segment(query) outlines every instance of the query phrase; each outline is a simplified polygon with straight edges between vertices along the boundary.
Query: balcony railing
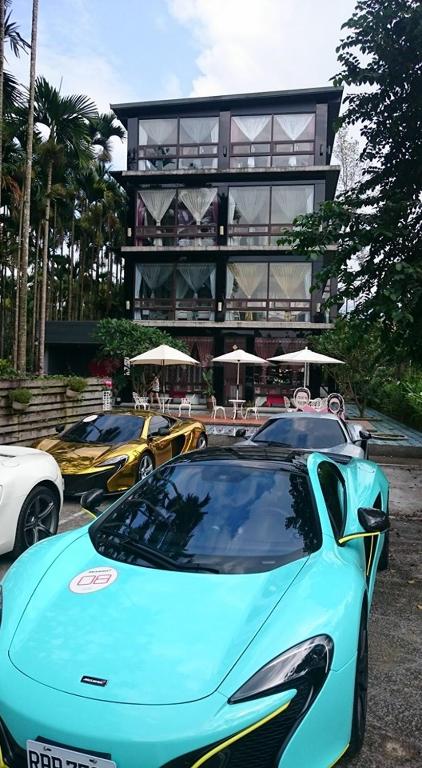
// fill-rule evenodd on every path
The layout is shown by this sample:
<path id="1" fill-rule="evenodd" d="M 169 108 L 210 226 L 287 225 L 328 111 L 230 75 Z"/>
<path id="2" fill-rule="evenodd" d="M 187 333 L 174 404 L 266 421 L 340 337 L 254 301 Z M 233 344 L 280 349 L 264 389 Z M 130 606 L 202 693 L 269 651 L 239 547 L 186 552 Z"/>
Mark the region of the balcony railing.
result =
<path id="1" fill-rule="evenodd" d="M 213 245 L 217 243 L 217 224 L 206 224 L 196 225 L 169 225 L 136 227 L 136 245 L 178 246 L 189 245 Z"/>
<path id="2" fill-rule="evenodd" d="M 215 317 L 215 300 L 210 298 L 180 299 L 168 298 L 164 299 L 150 298 L 144 298 L 142 299 L 135 299 L 135 319 L 152 320 L 183 320 L 212 321 Z"/>
<path id="3" fill-rule="evenodd" d="M 276 320 L 288 322 L 310 322 L 311 318 L 311 301 L 303 300 L 279 299 L 235 299 L 226 299 L 225 305 L 226 315 L 226 320 L 268 321 L 269 320 Z"/>

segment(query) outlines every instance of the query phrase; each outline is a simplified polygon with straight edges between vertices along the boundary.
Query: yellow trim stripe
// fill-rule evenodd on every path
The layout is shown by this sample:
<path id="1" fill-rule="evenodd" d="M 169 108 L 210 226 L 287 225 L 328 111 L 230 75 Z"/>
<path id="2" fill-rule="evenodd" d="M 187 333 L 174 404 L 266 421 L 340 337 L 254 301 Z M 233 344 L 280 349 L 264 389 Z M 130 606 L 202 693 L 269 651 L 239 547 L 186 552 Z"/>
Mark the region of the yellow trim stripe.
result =
<path id="1" fill-rule="evenodd" d="M 96 519 L 96 515 L 87 509 L 83 507 L 81 507 L 81 511 L 92 517 L 94 519 Z M 1 765 L 0 767 L 1 768 Z"/>
<path id="2" fill-rule="evenodd" d="M 208 752 L 192 765 L 191 768 L 198 768 L 205 763 L 215 755 L 224 749 L 260 727 L 274 718 L 288 708 L 291 702 L 287 703 L 262 719 L 223 742 Z"/>
<path id="3" fill-rule="evenodd" d="M 0 748 L 0 768 L 8 768 L 7 764 L 4 762 L 3 755 L 1 747 Z"/>
<path id="4" fill-rule="evenodd" d="M 347 751 L 349 747 L 349 743 L 348 743 L 345 748 L 338 757 L 337 757 L 335 761 L 328 766 L 328 768 L 333 768 L 340 760 L 345 754 Z"/>
<path id="5" fill-rule="evenodd" d="M 361 533 L 351 534 L 340 539 L 338 541 L 339 544 L 342 544 L 350 540 L 367 537 L 371 536 L 371 537 L 380 535 L 380 532 L 374 532 L 372 533 Z"/>
<path id="6" fill-rule="evenodd" d="M 374 537 L 371 538 L 370 547 L 370 551 L 369 555 L 367 568 L 366 572 L 366 576 L 368 577 L 370 572 L 371 565 L 373 553 L 374 545 Z"/>

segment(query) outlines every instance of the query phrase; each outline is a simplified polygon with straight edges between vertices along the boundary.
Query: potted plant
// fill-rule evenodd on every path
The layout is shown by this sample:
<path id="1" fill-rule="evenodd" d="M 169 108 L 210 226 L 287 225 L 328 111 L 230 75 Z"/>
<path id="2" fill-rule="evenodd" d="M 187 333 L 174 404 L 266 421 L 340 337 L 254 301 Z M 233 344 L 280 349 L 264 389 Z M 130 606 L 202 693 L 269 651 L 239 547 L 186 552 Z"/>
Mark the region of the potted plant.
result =
<path id="1" fill-rule="evenodd" d="M 213 373 L 213 369 L 209 369 L 202 372 L 202 377 L 204 384 L 204 388 L 208 410 L 212 410 L 213 406 L 211 397 L 214 396 Z"/>
<path id="2" fill-rule="evenodd" d="M 79 398 L 80 394 L 85 390 L 87 386 L 87 382 L 84 378 L 76 376 L 72 376 L 67 379 L 66 384 L 66 396 L 70 399 L 75 399 Z"/>
<path id="3" fill-rule="evenodd" d="M 9 392 L 9 396 L 13 410 L 20 411 L 24 411 L 27 409 L 32 398 L 32 394 L 30 390 L 21 388 L 23 389 L 15 389 Z"/>

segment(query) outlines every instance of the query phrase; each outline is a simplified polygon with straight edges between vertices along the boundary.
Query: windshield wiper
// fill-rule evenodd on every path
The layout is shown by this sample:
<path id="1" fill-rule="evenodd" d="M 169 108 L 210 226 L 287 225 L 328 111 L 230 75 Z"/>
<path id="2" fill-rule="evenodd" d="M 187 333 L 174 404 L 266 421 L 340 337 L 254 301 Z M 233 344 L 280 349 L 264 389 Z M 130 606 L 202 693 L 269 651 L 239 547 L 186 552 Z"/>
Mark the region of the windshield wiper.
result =
<path id="1" fill-rule="evenodd" d="M 207 566 L 200 563 L 194 563 L 190 564 L 178 564 L 178 569 L 183 571 L 202 572 L 216 573 L 220 573 L 219 569 Z"/>
<path id="2" fill-rule="evenodd" d="M 252 442 L 257 445 L 258 444 L 267 445 L 265 446 L 274 447 L 278 447 L 293 448 L 290 444 L 283 442 L 271 440 L 252 439 L 251 443 Z"/>

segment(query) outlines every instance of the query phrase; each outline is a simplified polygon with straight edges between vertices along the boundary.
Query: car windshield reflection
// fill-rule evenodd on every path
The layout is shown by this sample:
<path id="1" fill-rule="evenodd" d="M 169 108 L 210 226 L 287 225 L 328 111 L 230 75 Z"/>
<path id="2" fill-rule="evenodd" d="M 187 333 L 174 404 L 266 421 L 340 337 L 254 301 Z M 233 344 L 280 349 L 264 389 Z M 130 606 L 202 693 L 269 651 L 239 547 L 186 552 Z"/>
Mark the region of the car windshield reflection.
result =
<path id="1" fill-rule="evenodd" d="M 139 544 L 170 559 L 182 569 L 194 565 L 227 573 L 242 573 L 266 571 L 305 556 L 320 546 L 320 535 L 313 507 L 308 478 L 304 473 L 254 464 L 249 461 L 204 461 L 192 463 L 170 465 L 158 470 L 147 478 L 91 528 L 92 541 L 99 552 L 107 557 L 139 565 L 143 564 L 142 552 L 136 553 L 134 545 Z"/>
<path id="2" fill-rule="evenodd" d="M 95 417 L 88 417 L 79 422 L 63 433 L 59 438 L 66 442 L 91 443 L 110 445 L 128 442 L 139 439 L 144 425 L 144 420 L 142 417 L 126 415 L 99 415 Z"/>
<path id="3" fill-rule="evenodd" d="M 298 417 L 270 419 L 262 428 L 258 430 L 252 439 L 253 443 L 272 443 L 299 449 L 325 449 L 345 443 L 346 439 L 342 429 L 337 420 L 324 418 L 308 418 L 300 416 Z"/>

